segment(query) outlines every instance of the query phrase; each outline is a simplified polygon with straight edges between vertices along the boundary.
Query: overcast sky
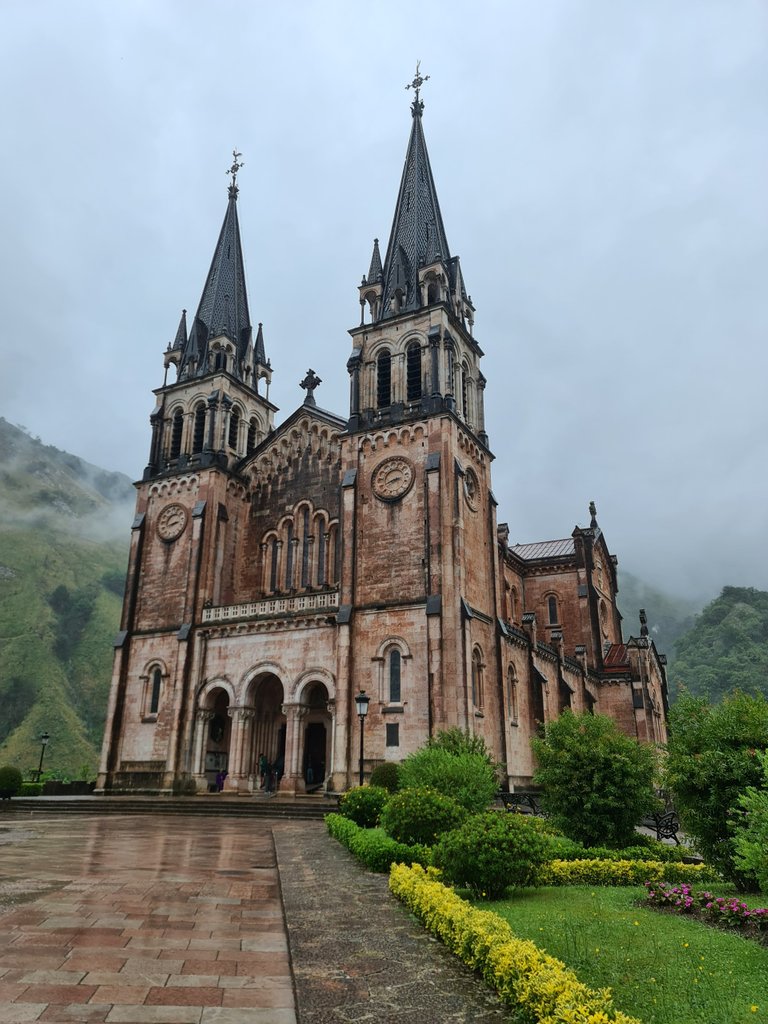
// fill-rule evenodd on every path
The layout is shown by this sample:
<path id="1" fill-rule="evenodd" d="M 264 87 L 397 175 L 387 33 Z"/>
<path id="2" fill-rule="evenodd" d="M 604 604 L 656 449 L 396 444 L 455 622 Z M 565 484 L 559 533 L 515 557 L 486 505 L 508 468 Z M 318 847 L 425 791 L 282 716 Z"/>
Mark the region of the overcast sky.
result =
<path id="1" fill-rule="evenodd" d="M 421 58 L 425 132 L 448 239 L 477 308 L 475 334 L 482 347 L 495 493 L 515 543 L 562 537 L 587 522 L 590 499 L 620 565 L 673 592 L 713 596 L 723 584 L 768 587 L 768 400 L 768 7 L 763 0 L 611 0 L 528 2 L 271 2 L 236 0 L 4 0 L 0 9 L 1 244 L 0 415 L 95 464 L 139 477 L 147 459 L 152 390 L 163 382 L 162 357 L 183 309 L 196 309 L 225 208 L 232 148 L 243 152 L 239 205 L 252 319 L 263 322 L 279 421 L 304 400 L 298 383 L 310 365 L 323 380 L 317 404 L 347 414 L 349 329 L 359 322 L 357 285 L 368 267 L 373 237 L 388 238 L 410 126 L 408 82 Z"/>

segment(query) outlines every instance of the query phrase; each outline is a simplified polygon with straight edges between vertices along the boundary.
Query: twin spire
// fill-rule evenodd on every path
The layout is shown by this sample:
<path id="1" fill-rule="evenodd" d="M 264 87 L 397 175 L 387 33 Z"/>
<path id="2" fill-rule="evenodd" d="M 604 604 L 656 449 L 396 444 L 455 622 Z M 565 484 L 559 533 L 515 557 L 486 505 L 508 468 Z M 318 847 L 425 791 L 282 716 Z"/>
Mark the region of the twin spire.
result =
<path id="1" fill-rule="evenodd" d="M 459 293 L 464 301 L 468 302 L 457 258 L 451 257 L 428 155 L 422 121 L 424 104 L 420 97 L 420 89 L 429 77 L 420 75 L 419 61 L 414 79 L 405 89 L 414 89 L 415 97 L 411 105 L 412 125 L 390 236 L 383 265 L 380 256 L 378 238 L 375 242 L 369 272 L 362 285 L 382 285 L 381 297 L 374 320 L 380 320 L 420 308 L 424 303 L 419 280 L 419 269 L 437 263 L 442 263 L 448 273 L 450 293 Z"/>

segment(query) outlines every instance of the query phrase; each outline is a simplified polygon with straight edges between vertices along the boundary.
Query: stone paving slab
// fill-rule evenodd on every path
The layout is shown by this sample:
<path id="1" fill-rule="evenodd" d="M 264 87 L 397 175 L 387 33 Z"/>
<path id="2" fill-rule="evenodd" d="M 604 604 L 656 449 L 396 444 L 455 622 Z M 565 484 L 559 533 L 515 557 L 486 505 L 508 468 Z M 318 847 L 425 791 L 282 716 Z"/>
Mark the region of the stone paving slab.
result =
<path id="1" fill-rule="evenodd" d="M 421 928 L 388 892 L 386 877 L 368 874 L 328 835 L 322 822 L 200 817 L 170 817 L 157 815 L 95 816 L 25 820 L 5 819 L 0 847 L 0 1023 L 77 1021 L 104 1024 L 364 1024 L 484 1024 L 511 1020 L 489 989 Z"/>

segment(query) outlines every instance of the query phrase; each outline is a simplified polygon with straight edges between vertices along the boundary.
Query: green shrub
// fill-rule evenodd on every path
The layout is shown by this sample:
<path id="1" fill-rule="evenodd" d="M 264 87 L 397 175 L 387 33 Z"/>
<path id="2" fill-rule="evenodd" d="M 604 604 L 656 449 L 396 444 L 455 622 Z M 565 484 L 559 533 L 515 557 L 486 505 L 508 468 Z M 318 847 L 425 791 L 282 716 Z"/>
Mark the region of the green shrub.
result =
<path id="1" fill-rule="evenodd" d="M 21 772 L 16 767 L 10 766 L 2 766 L 0 769 L 0 796 L 6 798 L 18 795 L 21 791 L 23 782 L 23 777 Z"/>
<path id="2" fill-rule="evenodd" d="M 550 836 L 550 859 L 570 860 L 595 859 L 615 861 L 622 860 L 650 860 L 664 862 L 681 862 L 691 853 L 687 848 L 670 846 L 652 839 L 648 844 L 642 843 L 617 849 L 602 846 L 586 847 L 582 844 L 562 836 Z"/>
<path id="3" fill-rule="evenodd" d="M 400 842 L 411 845 L 416 844 L 433 845 L 442 834 L 460 825 L 466 817 L 466 812 L 462 806 L 450 797 L 430 788 L 411 788 L 404 789 L 390 797 L 381 815 L 380 824 L 387 834 Z"/>
<path id="4" fill-rule="evenodd" d="M 553 860 L 542 864 L 538 870 L 537 880 L 539 885 L 552 886 L 589 885 L 600 886 L 639 886 L 648 881 L 656 883 L 663 881 L 688 884 L 715 881 L 718 876 L 705 864 L 662 863 L 658 861 L 642 860 L 638 861 L 630 860 L 581 859 L 577 860 Z"/>
<path id="5" fill-rule="evenodd" d="M 742 812 L 735 830 L 734 842 L 736 867 L 741 871 L 754 873 L 762 892 L 768 894 L 768 752 L 758 756 L 763 768 L 763 788 L 749 787 L 739 798 L 739 806 Z"/>
<path id="6" fill-rule="evenodd" d="M 328 814 L 325 819 L 329 833 L 340 842 L 372 872 L 388 872 L 393 863 L 420 864 L 428 867 L 431 863 L 431 856 L 428 847 L 421 845 L 410 845 L 398 842 L 385 834 L 382 829 L 365 829 L 337 814 Z"/>
<path id="7" fill-rule="evenodd" d="M 496 794 L 497 786 L 493 767 L 485 755 L 468 752 L 455 754 L 440 746 L 428 746 L 410 755 L 401 763 L 399 771 L 400 788 L 430 788 L 449 796 L 471 813 L 483 811 L 491 804 Z"/>
<path id="8" fill-rule="evenodd" d="M 743 891 L 753 888 L 756 880 L 753 870 L 737 864 L 733 816 L 738 813 L 739 799 L 751 787 L 760 788 L 764 769 L 758 754 L 768 747 L 768 702 L 765 697 L 736 693 L 725 697 L 719 705 L 711 706 L 704 699 L 682 694 L 670 711 L 670 735 L 665 766 L 666 786 L 672 792 L 683 830 L 693 841 L 705 860 Z"/>
<path id="9" fill-rule="evenodd" d="M 365 785 L 351 789 L 341 796 L 339 803 L 339 813 L 343 816 L 350 819 L 363 828 L 373 828 L 378 824 L 382 810 L 390 795 L 387 789 L 377 786 Z"/>
<path id="10" fill-rule="evenodd" d="M 43 784 L 38 782 L 23 782 L 20 793 L 21 796 L 26 797 L 38 796 L 42 794 L 43 788 Z"/>
<path id="11" fill-rule="evenodd" d="M 443 871 L 444 877 L 454 884 L 469 888 L 474 894 L 492 899 L 499 898 L 509 886 L 518 888 L 535 883 L 539 866 L 548 858 L 549 840 L 524 816 L 489 811 L 472 817 L 460 827 L 444 835 L 433 851 L 434 864 Z"/>
<path id="12" fill-rule="evenodd" d="M 397 763 L 393 762 L 384 762 L 373 769 L 370 778 L 370 785 L 384 788 L 391 793 L 397 792 L 400 787 L 399 782 L 399 767 Z"/>
<path id="13" fill-rule="evenodd" d="M 546 725 L 544 738 L 531 740 L 539 764 L 533 780 L 543 787 L 542 803 L 556 825 L 565 835 L 586 845 L 627 846 L 635 840 L 635 824 L 658 806 L 653 787 L 656 764 L 654 747 L 640 743 L 622 733 L 614 721 L 606 716 L 586 714 L 575 715 L 567 709 L 561 716 Z"/>
<path id="14" fill-rule="evenodd" d="M 473 734 L 466 730 L 455 727 L 447 730 L 441 730 L 428 740 L 428 747 L 443 749 L 457 756 L 465 754 L 469 754 L 482 756 L 492 767 L 494 763 L 492 755 L 488 749 L 483 737 Z"/>

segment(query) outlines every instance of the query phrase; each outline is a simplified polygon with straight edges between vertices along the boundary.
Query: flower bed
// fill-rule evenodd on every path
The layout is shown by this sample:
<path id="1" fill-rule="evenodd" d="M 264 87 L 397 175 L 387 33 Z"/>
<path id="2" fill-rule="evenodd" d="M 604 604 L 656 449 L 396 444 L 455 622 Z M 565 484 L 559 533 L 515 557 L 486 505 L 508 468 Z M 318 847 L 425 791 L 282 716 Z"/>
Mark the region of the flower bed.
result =
<path id="1" fill-rule="evenodd" d="M 716 897 L 708 891 L 694 892 L 689 885 L 668 886 L 663 883 L 646 882 L 647 896 L 647 905 L 693 916 L 706 923 L 729 928 L 735 928 L 768 944 L 768 908 L 751 908 L 737 897 Z"/>
<path id="2" fill-rule="evenodd" d="M 399 863 L 391 868 L 390 887 L 393 893 L 406 904 L 425 926 L 470 967 L 479 971 L 495 988 L 504 1002 L 524 1008 L 538 1024 L 640 1024 L 614 1007 L 609 989 L 592 990 L 578 980 L 577 976 L 560 961 L 539 949 L 530 941 L 517 938 L 506 922 L 492 912 L 476 910 L 435 879 L 436 872 L 415 865 L 409 868 Z"/>

